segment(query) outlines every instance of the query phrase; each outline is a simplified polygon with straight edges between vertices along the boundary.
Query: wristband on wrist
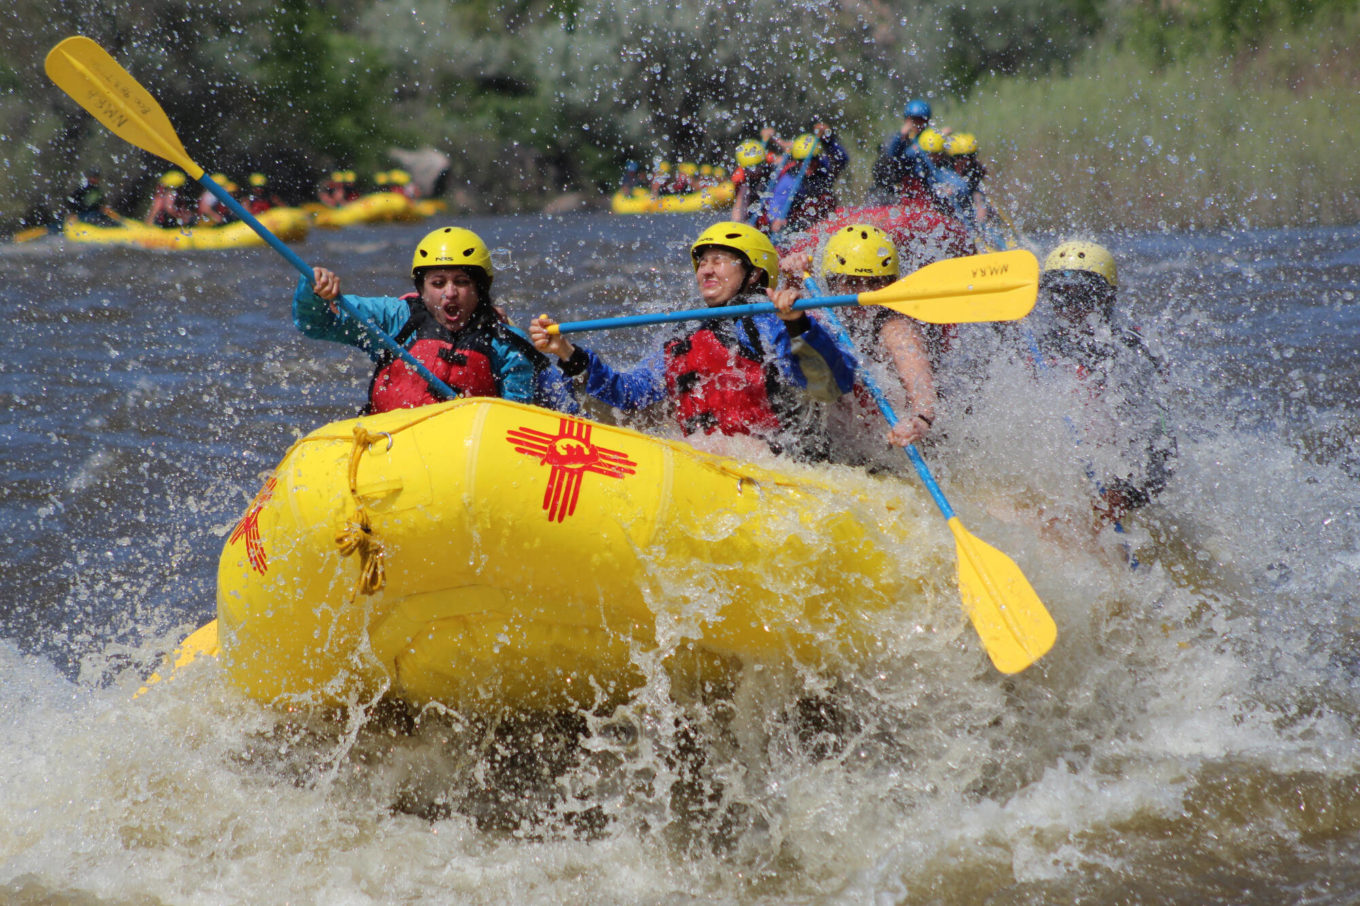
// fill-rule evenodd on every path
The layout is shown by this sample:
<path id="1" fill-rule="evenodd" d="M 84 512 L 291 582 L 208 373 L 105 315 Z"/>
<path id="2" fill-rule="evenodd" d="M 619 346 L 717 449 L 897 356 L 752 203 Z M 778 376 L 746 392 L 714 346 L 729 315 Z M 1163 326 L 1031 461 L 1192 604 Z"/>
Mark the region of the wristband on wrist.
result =
<path id="1" fill-rule="evenodd" d="M 586 371 L 589 365 L 589 358 L 584 348 L 576 346 L 569 358 L 559 361 L 559 368 L 567 376 L 574 377 Z"/>

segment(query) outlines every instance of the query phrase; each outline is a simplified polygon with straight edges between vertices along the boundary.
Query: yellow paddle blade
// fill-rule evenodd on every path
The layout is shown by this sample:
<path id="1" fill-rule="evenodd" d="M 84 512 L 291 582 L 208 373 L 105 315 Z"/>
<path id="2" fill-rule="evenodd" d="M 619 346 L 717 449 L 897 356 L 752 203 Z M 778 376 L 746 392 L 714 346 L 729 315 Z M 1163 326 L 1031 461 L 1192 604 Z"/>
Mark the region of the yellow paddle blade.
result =
<path id="1" fill-rule="evenodd" d="M 12 241 L 16 243 L 20 243 L 32 241 L 48 235 L 50 232 L 47 226 L 35 226 L 19 231 L 12 236 Z"/>
<path id="2" fill-rule="evenodd" d="M 1039 270 L 1037 258 L 1029 251 L 1013 250 L 1003 252 L 946 259 L 926 266 L 882 289 L 861 293 L 858 300 L 860 305 L 880 305 L 920 320 L 935 323 L 967 323 L 1021 319 L 1032 310 L 1037 297 Z"/>
<path id="3" fill-rule="evenodd" d="M 1047 652 L 1055 642 L 1057 633 L 1056 624 L 1017 565 L 1004 554 L 971 535 L 956 516 L 949 519 L 949 525 L 956 539 L 960 590 L 965 608 L 990 658 L 999 671 L 1010 674 L 1022 671 Z"/>
<path id="4" fill-rule="evenodd" d="M 121 138 L 182 168 L 193 179 L 197 179 L 205 172 L 189 157 L 161 106 L 129 73 L 95 42 L 85 36 L 72 36 L 58 43 L 45 58 L 45 70 L 49 78 L 110 130 Z"/>
<path id="5" fill-rule="evenodd" d="M 169 670 L 165 678 L 158 671 L 147 678 L 146 682 L 132 697 L 137 698 L 148 691 L 149 687 L 158 683 L 165 679 L 173 679 L 176 674 L 199 657 L 218 657 L 220 653 L 218 630 L 218 621 L 214 619 L 189 635 L 176 649 L 167 663 Z"/>

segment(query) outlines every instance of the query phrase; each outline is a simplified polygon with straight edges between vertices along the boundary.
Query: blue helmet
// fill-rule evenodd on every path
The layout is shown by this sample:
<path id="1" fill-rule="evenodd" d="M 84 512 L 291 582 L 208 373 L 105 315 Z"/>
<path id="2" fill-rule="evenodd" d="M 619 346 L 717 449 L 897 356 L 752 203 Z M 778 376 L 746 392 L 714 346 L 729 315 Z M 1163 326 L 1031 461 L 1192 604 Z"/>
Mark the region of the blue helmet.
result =
<path id="1" fill-rule="evenodd" d="M 931 116 L 931 109 L 929 105 L 926 101 L 919 99 L 913 99 L 907 103 L 904 109 L 904 117 L 909 118 L 918 118 L 929 120 Z"/>

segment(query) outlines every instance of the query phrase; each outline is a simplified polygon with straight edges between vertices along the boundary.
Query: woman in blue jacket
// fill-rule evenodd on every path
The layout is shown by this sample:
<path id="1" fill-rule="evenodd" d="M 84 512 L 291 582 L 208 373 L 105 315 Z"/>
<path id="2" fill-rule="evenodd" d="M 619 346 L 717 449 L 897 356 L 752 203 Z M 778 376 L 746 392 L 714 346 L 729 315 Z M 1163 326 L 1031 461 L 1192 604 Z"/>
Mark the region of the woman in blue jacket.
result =
<path id="1" fill-rule="evenodd" d="M 772 290 L 779 273 L 777 254 L 769 238 L 751 225 L 726 221 L 703 231 L 690 250 L 700 297 L 710 308 L 746 304 L 755 296 L 772 299 L 779 314 L 759 314 L 738 319 L 712 318 L 671 338 L 636 368 L 615 370 L 596 353 L 547 330 L 556 322 L 544 315 L 530 324 L 530 335 L 538 350 L 558 356 L 564 374 L 582 377 L 586 392 L 605 404 L 630 412 L 664 400 L 685 434 L 753 435 L 775 450 L 803 458 L 821 458 L 824 439 L 810 435 L 810 395 L 830 399 L 852 388 L 855 362 L 815 320 L 791 309 L 798 290 Z"/>
<path id="2" fill-rule="evenodd" d="M 493 304 L 490 289 L 494 276 L 490 253 L 482 239 L 470 230 L 450 226 L 435 230 L 421 240 L 413 255 L 411 273 L 416 292 L 400 297 L 347 297 L 357 310 L 404 347 L 431 372 L 461 396 L 493 396 L 571 411 L 578 408 L 560 374 L 522 333 L 508 325 Z M 338 312 L 333 300 L 340 294 L 340 279 L 333 271 L 317 267 L 312 286 L 301 278 L 293 299 L 293 320 L 305 336 L 353 345 L 366 350 L 376 365 L 370 385 L 367 411 L 378 412 L 430 404 L 445 399 L 420 374 L 378 342 L 363 325 Z"/>

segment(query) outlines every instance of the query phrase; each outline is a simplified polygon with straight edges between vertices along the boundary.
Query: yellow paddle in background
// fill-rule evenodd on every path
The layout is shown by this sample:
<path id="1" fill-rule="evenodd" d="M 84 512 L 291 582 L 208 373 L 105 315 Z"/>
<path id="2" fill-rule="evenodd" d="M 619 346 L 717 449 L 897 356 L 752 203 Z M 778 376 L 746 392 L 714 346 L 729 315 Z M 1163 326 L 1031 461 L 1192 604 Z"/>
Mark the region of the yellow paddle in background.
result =
<path id="1" fill-rule="evenodd" d="M 177 165 L 217 197 L 240 219 L 298 270 L 310 285 L 313 279 L 312 268 L 191 159 L 162 108 L 146 89 L 99 45 L 85 36 L 72 36 L 58 43 L 45 58 L 45 70 L 50 79 L 115 134 L 134 145 Z M 363 327 L 368 336 L 411 366 L 429 384 L 436 396 L 455 400 L 460 394 L 433 374 L 371 319 L 363 316 L 343 294 L 333 300 L 338 309 Z"/>
<path id="2" fill-rule="evenodd" d="M 58 43 L 45 58 L 45 70 L 50 79 L 110 130 L 123 139 L 178 166 L 215 195 L 298 270 L 310 284 L 314 276 L 310 267 L 190 158 L 160 105 L 131 75 L 92 39 L 75 35 Z M 413 366 L 440 396 L 453 400 L 458 394 L 435 376 L 370 319 L 364 318 L 342 294 L 334 300 L 338 308 L 366 328 L 368 334 Z M 215 656 L 218 652 L 217 623 L 214 619 L 185 640 L 176 652 L 170 670 L 182 668 L 199 655 Z M 148 685 L 161 679 L 158 674 L 148 680 Z"/>
<path id="3" fill-rule="evenodd" d="M 1017 320 L 1026 316 L 1035 304 L 1040 269 L 1036 257 L 1029 251 L 1013 250 L 997 253 L 954 258 L 932 263 L 881 289 L 855 295 L 817 296 L 798 300 L 792 310 L 801 310 L 852 305 L 882 306 L 924 322 L 946 324 Z M 562 323 L 550 327 L 548 333 L 568 333 L 649 324 L 717 318 L 735 318 L 776 311 L 772 302 L 760 302 L 740 305 L 656 313 Z"/>

